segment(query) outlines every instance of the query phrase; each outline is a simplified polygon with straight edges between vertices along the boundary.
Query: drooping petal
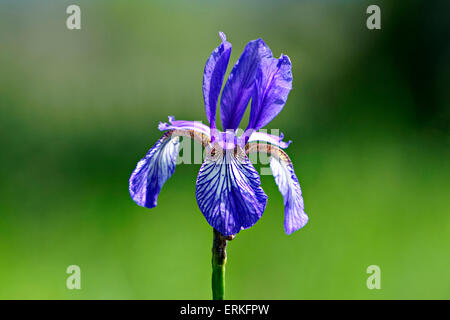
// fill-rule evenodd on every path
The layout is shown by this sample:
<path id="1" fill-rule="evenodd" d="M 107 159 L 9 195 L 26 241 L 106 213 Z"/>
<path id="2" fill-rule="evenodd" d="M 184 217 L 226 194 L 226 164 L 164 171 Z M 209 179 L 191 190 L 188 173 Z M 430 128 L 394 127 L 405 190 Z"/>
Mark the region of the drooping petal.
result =
<path id="1" fill-rule="evenodd" d="M 220 32 L 219 34 L 222 40 L 222 42 L 211 54 L 206 63 L 204 71 L 203 82 L 203 93 L 206 115 L 212 129 L 216 127 L 215 122 L 216 110 L 218 98 L 222 87 L 223 80 L 228 64 L 232 47 L 230 43 L 226 41 L 226 37 L 224 33 Z"/>
<path id="2" fill-rule="evenodd" d="M 286 55 L 282 55 L 279 59 L 268 57 L 262 59 L 256 75 L 255 87 L 252 98 L 251 109 L 248 129 L 258 130 L 266 125 L 276 117 L 285 105 L 289 93 L 292 88 L 292 76 L 290 59 Z"/>
<path id="3" fill-rule="evenodd" d="M 290 234 L 306 225 L 308 221 L 308 217 L 304 210 L 304 203 L 300 186 L 298 179 L 295 174 L 292 163 L 286 153 L 277 147 L 267 144 L 249 143 L 246 150 L 247 154 L 253 152 L 266 152 L 270 154 L 270 166 L 277 185 L 284 199 L 285 211 L 284 227 L 287 234 Z"/>
<path id="4" fill-rule="evenodd" d="M 201 133 L 207 136 L 208 137 L 210 137 L 210 128 L 206 125 L 203 124 L 199 121 L 194 121 L 178 120 L 178 121 L 172 116 L 168 116 L 170 124 L 160 122 L 158 126 L 159 130 L 163 131 L 168 130 L 193 130 Z"/>
<path id="5" fill-rule="evenodd" d="M 293 141 L 289 140 L 288 142 L 282 141 L 284 137 L 283 133 L 279 136 L 272 135 L 267 133 L 254 131 L 255 132 L 252 132 L 248 140 L 248 142 L 258 141 L 262 141 L 270 143 L 282 148 L 287 148 L 290 144 Z"/>
<path id="6" fill-rule="evenodd" d="M 280 158 L 270 157 L 270 166 L 277 185 L 284 198 L 285 212 L 285 218 L 284 225 L 286 233 L 290 234 L 306 225 L 308 221 L 308 217 L 304 210 L 304 203 L 300 186 L 298 179 L 295 174 L 292 163 L 287 161 L 280 161 Z"/>
<path id="7" fill-rule="evenodd" d="M 265 57 L 271 57 L 272 53 L 261 38 L 249 42 L 233 68 L 229 76 L 222 93 L 221 102 L 221 119 L 224 131 L 228 129 L 237 129 L 253 92 L 253 88 L 257 69 L 261 59 Z"/>
<path id="8" fill-rule="evenodd" d="M 224 235 L 230 235 L 237 234 L 241 229 L 245 229 L 251 227 L 259 220 L 263 213 L 267 202 L 267 197 L 260 185 L 260 179 L 257 172 L 247 157 L 242 154 L 235 155 L 234 149 L 218 153 L 212 158 L 208 158 L 202 165 L 197 179 L 196 190 L 197 202 L 201 211 L 210 225 Z"/>
<path id="9" fill-rule="evenodd" d="M 179 151 L 179 136 L 172 135 L 172 131 L 167 131 L 138 163 L 129 180 L 129 190 L 131 197 L 138 205 L 149 208 L 154 208 L 157 204 L 157 198 L 164 183 L 171 177 L 175 170 L 176 161 Z"/>

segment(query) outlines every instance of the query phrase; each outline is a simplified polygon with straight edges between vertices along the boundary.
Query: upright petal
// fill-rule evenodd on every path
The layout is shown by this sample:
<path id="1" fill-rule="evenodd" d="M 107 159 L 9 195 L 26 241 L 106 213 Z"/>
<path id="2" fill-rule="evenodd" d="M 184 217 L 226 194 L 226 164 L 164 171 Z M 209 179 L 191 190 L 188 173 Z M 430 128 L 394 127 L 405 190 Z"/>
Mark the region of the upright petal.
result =
<path id="1" fill-rule="evenodd" d="M 292 79 L 291 64 L 290 59 L 286 56 L 283 55 L 278 59 L 270 57 L 262 59 L 256 75 L 255 87 L 252 98 L 251 109 L 248 129 L 258 130 L 266 125 L 275 118 L 285 105 L 289 93 L 292 88 Z"/>
<path id="2" fill-rule="evenodd" d="M 204 71 L 203 82 L 203 94 L 207 118 L 210 123 L 211 128 L 215 128 L 215 119 L 217 103 L 222 86 L 223 80 L 228 64 L 232 47 L 230 43 L 226 41 L 226 37 L 224 33 L 220 32 L 219 34 L 222 40 L 222 42 L 211 54 L 206 63 Z"/>
<path id="3" fill-rule="evenodd" d="M 157 198 L 165 182 L 171 177 L 175 170 L 176 161 L 179 151 L 179 136 L 172 135 L 172 131 L 167 131 L 138 163 L 129 180 L 129 190 L 131 197 L 138 205 L 149 208 L 154 208 L 157 204 Z"/>
<path id="4" fill-rule="evenodd" d="M 196 189 L 196 195 L 198 204 L 201 211 L 210 225 L 224 235 L 230 235 L 237 234 L 241 229 L 245 229 L 254 225 L 263 214 L 268 198 L 260 186 L 260 179 L 257 172 L 249 160 L 245 155 L 235 155 L 234 150 L 228 150 L 215 155 L 214 159 L 208 158 L 203 164 L 198 175 Z"/>
<path id="5" fill-rule="evenodd" d="M 299 182 L 295 174 L 292 163 L 286 153 L 277 147 L 267 144 L 249 143 L 246 150 L 247 154 L 253 152 L 266 152 L 270 154 L 270 166 L 277 185 L 284 199 L 285 211 L 284 227 L 287 234 L 290 234 L 306 225 L 308 221 L 308 217 L 304 210 L 304 203 Z"/>
<path id="6" fill-rule="evenodd" d="M 233 68 L 223 90 L 221 100 L 221 119 L 224 131 L 228 129 L 237 129 L 252 95 L 257 68 L 261 59 L 265 57 L 271 57 L 272 53 L 261 38 L 249 42 L 245 48 L 241 56 Z"/>

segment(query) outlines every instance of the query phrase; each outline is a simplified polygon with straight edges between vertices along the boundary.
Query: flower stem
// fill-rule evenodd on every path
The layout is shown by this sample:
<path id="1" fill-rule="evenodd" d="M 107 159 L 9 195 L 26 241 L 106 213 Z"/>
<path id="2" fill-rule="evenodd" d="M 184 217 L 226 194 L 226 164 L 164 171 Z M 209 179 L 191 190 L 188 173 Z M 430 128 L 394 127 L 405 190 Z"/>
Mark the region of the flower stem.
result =
<path id="1" fill-rule="evenodd" d="M 219 231 L 213 229 L 213 236 L 212 259 L 212 288 L 213 300 L 224 300 L 225 280 L 226 252 L 227 240 L 231 240 L 235 237 L 233 236 L 224 237 Z"/>

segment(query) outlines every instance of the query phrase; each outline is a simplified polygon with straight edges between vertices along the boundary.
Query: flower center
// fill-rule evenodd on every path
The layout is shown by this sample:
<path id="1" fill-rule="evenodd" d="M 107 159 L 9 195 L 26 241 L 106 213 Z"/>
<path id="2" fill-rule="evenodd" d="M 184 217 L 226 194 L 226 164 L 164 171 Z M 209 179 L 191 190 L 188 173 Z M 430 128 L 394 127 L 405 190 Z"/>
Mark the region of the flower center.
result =
<path id="1" fill-rule="evenodd" d="M 226 132 L 222 132 L 218 133 L 218 140 L 217 142 L 221 148 L 226 150 L 233 149 L 236 147 L 238 140 L 234 132 L 228 131 Z"/>

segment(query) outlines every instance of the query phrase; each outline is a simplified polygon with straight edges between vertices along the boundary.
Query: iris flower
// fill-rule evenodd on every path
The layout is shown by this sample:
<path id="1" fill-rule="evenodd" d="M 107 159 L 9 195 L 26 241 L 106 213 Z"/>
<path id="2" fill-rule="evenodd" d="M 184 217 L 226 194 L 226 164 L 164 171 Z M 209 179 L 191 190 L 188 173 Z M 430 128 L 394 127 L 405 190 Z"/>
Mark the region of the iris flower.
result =
<path id="1" fill-rule="evenodd" d="M 227 241 L 232 239 L 240 230 L 250 228 L 261 218 L 267 204 L 267 196 L 261 187 L 260 177 L 248 157 L 252 153 L 269 153 L 270 166 L 277 185 L 284 199 L 285 212 L 284 227 L 287 235 L 303 227 L 308 221 L 308 217 L 304 211 L 304 203 L 300 186 L 290 159 L 282 149 L 287 148 L 290 142 L 283 141 L 283 135 L 279 137 L 258 131 L 265 126 L 277 116 L 284 106 L 292 86 L 291 60 L 283 54 L 279 59 L 272 57 L 272 52 L 262 39 L 250 41 L 232 70 L 222 91 L 220 103 L 220 113 L 223 131 L 218 130 L 216 124 L 216 109 L 231 51 L 231 45 L 224 34 L 219 32 L 222 42 L 211 54 L 206 62 L 203 78 L 203 97 L 209 126 L 193 121 L 177 121 L 171 115 L 168 123 L 159 123 L 159 129 L 166 132 L 138 163 L 129 180 L 129 189 L 132 199 L 140 206 L 151 208 L 157 206 L 157 199 L 163 185 L 174 173 L 177 159 L 180 149 L 180 136 L 189 137 L 202 143 L 207 155 L 200 169 L 196 183 L 196 197 L 199 208 L 209 224 L 213 227 L 212 268 L 212 285 L 213 299 L 223 299 Z M 251 99 L 249 122 L 243 134 L 238 135 L 238 127 Z"/>
<path id="2" fill-rule="evenodd" d="M 220 115 L 223 131 L 218 130 L 216 124 L 216 112 L 219 96 L 228 64 L 232 47 L 224 34 L 220 31 L 221 43 L 211 54 L 205 65 L 203 79 L 203 97 L 209 126 L 193 121 L 179 121 L 169 116 L 169 123 L 159 123 L 159 129 L 166 132 L 138 163 L 129 180 L 129 189 L 131 197 L 139 205 L 150 209 L 157 205 L 157 198 L 163 185 L 174 173 L 180 145 L 180 136 L 190 137 L 202 143 L 207 151 L 207 156 L 199 171 L 196 183 L 196 197 L 199 208 L 209 224 L 224 236 L 232 236 L 244 229 L 250 228 L 262 217 L 267 201 L 267 196 L 262 189 L 258 173 L 248 158 L 248 154 L 264 152 L 270 155 L 270 166 L 277 185 L 284 199 L 285 212 L 284 223 L 285 232 L 289 234 L 303 227 L 308 222 L 308 217 L 304 211 L 304 203 L 300 186 L 291 161 L 282 148 L 287 148 L 290 142 L 283 142 L 284 138 L 257 131 L 265 126 L 277 116 L 284 106 L 292 86 L 291 62 L 288 56 L 282 55 L 278 59 L 273 57 L 270 48 L 260 39 L 250 41 L 231 71 L 222 92 L 220 103 Z M 249 122 L 243 134 L 238 136 L 237 129 L 251 99 Z"/>

